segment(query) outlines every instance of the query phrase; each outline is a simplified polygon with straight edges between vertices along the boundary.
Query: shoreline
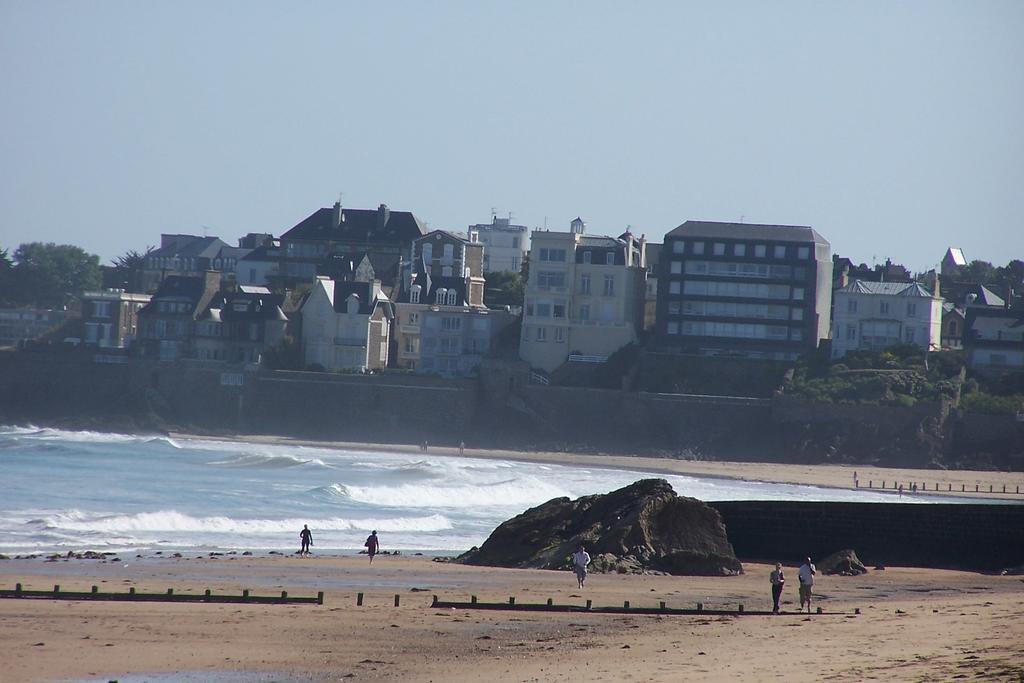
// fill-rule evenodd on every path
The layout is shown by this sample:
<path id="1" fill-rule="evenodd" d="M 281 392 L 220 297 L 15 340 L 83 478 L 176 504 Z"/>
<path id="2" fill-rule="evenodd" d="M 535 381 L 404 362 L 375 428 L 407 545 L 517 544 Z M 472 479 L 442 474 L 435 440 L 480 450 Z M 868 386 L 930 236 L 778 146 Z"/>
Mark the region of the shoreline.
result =
<path id="1" fill-rule="evenodd" d="M 971 470 L 935 470 L 849 465 L 799 464 L 759 462 L 685 460 L 665 457 L 612 455 L 596 453 L 578 453 L 465 448 L 461 456 L 458 447 L 431 446 L 425 454 L 418 446 L 407 444 L 386 444 L 306 439 L 273 435 L 205 435 L 182 432 L 168 432 L 167 437 L 239 443 L 248 442 L 275 445 L 356 450 L 514 461 L 518 462 L 625 470 L 638 470 L 654 474 L 664 474 L 760 483 L 788 484 L 847 490 L 862 490 L 891 495 L 898 501 L 898 490 L 891 488 L 893 482 L 907 482 L 903 495 L 919 497 L 956 497 L 993 502 L 1024 503 L 1024 473 Z M 909 493 L 911 482 L 940 488 Z M 854 472 L 863 485 L 858 489 L 852 485 Z M 978 493 L 970 490 L 975 484 L 979 487 Z M 880 487 L 882 481 L 888 485 L 884 491 Z M 868 482 L 874 482 L 872 489 L 867 486 Z M 986 490 L 990 485 L 994 490 L 990 493 Z M 957 490 L 962 484 L 967 490 Z"/>

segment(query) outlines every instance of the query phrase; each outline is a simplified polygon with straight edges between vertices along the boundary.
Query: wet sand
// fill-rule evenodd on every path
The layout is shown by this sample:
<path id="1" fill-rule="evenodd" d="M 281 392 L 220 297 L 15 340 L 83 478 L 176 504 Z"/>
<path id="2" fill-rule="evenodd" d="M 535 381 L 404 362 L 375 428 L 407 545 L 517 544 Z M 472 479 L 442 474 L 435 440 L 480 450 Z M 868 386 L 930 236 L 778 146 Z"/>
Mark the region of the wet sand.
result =
<path id="1" fill-rule="evenodd" d="M 123 562 L 16 560 L 0 561 L 0 585 L 9 589 L 19 580 L 26 589 L 88 589 L 191 592 L 252 590 L 254 594 L 312 595 L 324 589 L 325 605 L 267 605 L 136 603 L 0 599 L 0 670 L 5 681 L 100 680 L 145 680 L 144 674 L 174 674 L 188 680 L 265 680 L 540 681 L 578 679 L 600 681 L 765 681 L 954 680 L 958 678 L 1019 681 L 1024 674 L 1024 585 L 1020 577 L 897 567 L 859 577 L 818 577 L 815 606 L 843 614 L 722 617 L 510 612 L 430 608 L 431 598 L 462 601 L 475 594 L 483 601 L 545 602 L 606 605 L 656 606 L 660 600 L 674 607 L 734 607 L 742 602 L 748 610 L 769 608 L 768 565 L 745 564 L 746 575 L 724 578 L 592 575 L 581 592 L 569 572 L 480 568 L 432 562 L 427 557 L 381 556 L 370 567 L 365 556 L 263 557 L 223 556 L 196 558 L 122 557 Z M 796 567 L 782 597 L 785 610 L 794 610 Z M 364 592 L 364 606 L 356 607 L 356 592 Z M 401 607 L 393 607 L 394 594 L 401 595 Z"/>

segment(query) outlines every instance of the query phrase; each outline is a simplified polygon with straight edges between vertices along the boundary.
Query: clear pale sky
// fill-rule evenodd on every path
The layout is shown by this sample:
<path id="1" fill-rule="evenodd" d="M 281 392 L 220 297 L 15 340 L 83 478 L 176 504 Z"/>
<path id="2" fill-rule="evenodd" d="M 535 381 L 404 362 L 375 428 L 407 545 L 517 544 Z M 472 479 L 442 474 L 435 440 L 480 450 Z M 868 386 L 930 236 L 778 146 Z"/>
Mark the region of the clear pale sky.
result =
<path id="1" fill-rule="evenodd" d="M 579 214 L 594 234 L 619 234 L 628 224 L 654 241 L 687 219 L 811 225 L 832 242 L 834 252 L 868 263 L 890 257 L 914 270 L 928 269 L 953 244 L 975 258 L 1003 264 L 1024 254 L 1024 1 L 896 2 L 295 2 L 0 1 L 0 249 L 33 240 L 77 244 L 107 261 L 125 251 L 158 244 L 160 232 L 210 233 L 233 243 L 246 231 L 280 233 L 342 193 L 345 207 L 411 210 L 433 228 L 458 229 L 512 211 L 514 222 L 563 230 Z"/>

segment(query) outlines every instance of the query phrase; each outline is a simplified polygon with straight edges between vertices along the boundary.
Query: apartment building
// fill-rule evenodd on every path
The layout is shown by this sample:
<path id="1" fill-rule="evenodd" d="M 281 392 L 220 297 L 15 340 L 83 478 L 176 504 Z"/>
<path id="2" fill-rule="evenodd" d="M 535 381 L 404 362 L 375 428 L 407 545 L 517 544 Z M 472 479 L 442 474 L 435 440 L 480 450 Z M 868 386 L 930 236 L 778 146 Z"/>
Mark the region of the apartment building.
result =
<path id="1" fill-rule="evenodd" d="M 570 232 L 534 231 L 531 237 L 531 266 L 525 294 L 524 316 L 520 340 L 520 356 L 533 367 L 551 372 L 568 360 L 570 354 L 603 358 L 636 339 L 643 326 L 646 270 L 646 241 L 628 232 L 616 238 L 585 235 L 585 223 L 579 217 L 571 223 Z"/>
<path id="2" fill-rule="evenodd" d="M 817 347 L 820 340 L 828 337 L 831 299 L 832 263 L 829 243 L 811 227 L 698 221 L 687 221 L 667 234 L 661 251 L 656 310 L 656 346 L 661 349 L 703 355 L 728 355 L 789 361 Z"/>
<path id="3" fill-rule="evenodd" d="M 901 343 L 914 344 L 926 350 L 938 350 L 941 344 L 943 309 L 943 300 L 917 283 L 854 281 L 835 291 L 832 350 L 832 358 L 840 358 L 850 351 L 861 350 L 880 350 Z"/>
<path id="4" fill-rule="evenodd" d="M 522 267 L 527 250 L 528 230 L 526 226 L 511 224 L 511 218 L 500 218 L 492 215 L 492 222 L 488 224 L 478 224 L 469 226 L 469 235 L 477 234 L 479 242 L 484 245 L 483 260 L 483 272 L 520 272 Z"/>

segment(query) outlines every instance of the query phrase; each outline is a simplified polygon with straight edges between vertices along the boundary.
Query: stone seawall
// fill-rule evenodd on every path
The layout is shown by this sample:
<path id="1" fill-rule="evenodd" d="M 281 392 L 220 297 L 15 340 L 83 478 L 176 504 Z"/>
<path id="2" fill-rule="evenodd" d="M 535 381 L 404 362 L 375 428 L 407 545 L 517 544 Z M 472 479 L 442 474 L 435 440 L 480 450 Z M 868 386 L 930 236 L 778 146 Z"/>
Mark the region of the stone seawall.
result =
<path id="1" fill-rule="evenodd" d="M 763 399 L 702 396 L 532 385 L 517 363 L 485 363 L 480 378 L 452 381 L 410 374 L 358 375 L 273 371 L 200 361 L 163 362 L 77 350 L 71 353 L 0 353 L 0 422 L 32 422 L 82 429 L 121 431 L 165 430 L 264 434 L 372 442 L 457 444 L 463 440 L 471 447 L 661 455 L 769 462 L 841 462 L 913 467 L 944 465 L 1024 468 L 1024 428 L 1004 420 L 997 431 L 986 421 L 961 420 L 968 427 L 950 438 L 943 426 L 944 406 L 923 403 L 910 407 L 824 404 L 783 397 Z"/>
<path id="2" fill-rule="evenodd" d="M 897 565 L 986 570 L 997 570 L 1024 564 L 1024 505 L 803 502 L 775 501 L 730 501 L 708 503 L 722 515 L 729 539 L 741 560 L 797 562 L 808 555 L 818 560 L 840 549 L 853 548 L 867 565 Z"/>

